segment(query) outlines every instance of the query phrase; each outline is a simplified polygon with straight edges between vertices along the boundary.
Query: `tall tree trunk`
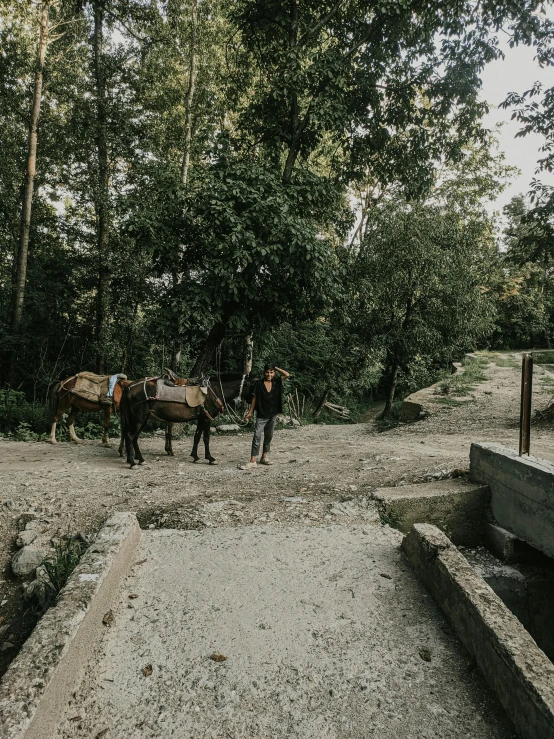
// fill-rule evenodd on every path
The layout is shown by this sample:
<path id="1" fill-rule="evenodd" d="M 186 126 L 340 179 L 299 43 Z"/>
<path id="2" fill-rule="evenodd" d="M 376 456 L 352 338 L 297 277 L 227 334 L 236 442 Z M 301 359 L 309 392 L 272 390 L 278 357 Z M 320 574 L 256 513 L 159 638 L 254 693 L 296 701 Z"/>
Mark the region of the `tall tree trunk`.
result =
<path id="1" fill-rule="evenodd" d="M 245 336 L 244 352 L 243 375 L 250 375 L 252 370 L 253 358 L 253 343 L 252 334 Z"/>
<path id="2" fill-rule="evenodd" d="M 186 96 L 185 142 L 181 170 L 181 178 L 184 185 L 187 185 L 190 158 L 192 123 L 192 108 L 194 96 L 196 79 L 196 53 L 197 31 L 197 0 L 192 0 L 192 20 L 191 41 L 189 71 L 189 83 Z"/>
<path id="3" fill-rule="evenodd" d="M 14 335 L 20 332 L 25 294 L 25 290 L 31 217 L 37 154 L 38 132 L 38 127 L 41 105 L 43 78 L 43 72 L 48 44 L 49 28 L 49 12 L 52 0 L 43 0 L 41 8 L 41 15 L 40 30 L 35 77 L 31 116 L 29 129 L 27 162 L 21 214 L 21 219 L 14 294 L 12 325 Z"/>
<path id="4" fill-rule="evenodd" d="M 292 173 L 299 151 L 300 139 L 299 130 L 300 126 L 299 115 L 299 106 L 297 93 L 293 90 L 290 100 L 290 129 L 289 138 L 290 140 L 288 153 L 282 177 L 283 183 L 287 184 L 291 181 Z M 299 0 L 289 0 L 290 12 L 289 39 L 288 38 L 289 52 L 296 46 L 298 38 L 298 4 Z"/>
<path id="5" fill-rule="evenodd" d="M 195 377 L 199 376 L 206 372 L 217 348 L 225 336 L 226 328 L 226 321 L 218 321 L 212 328 L 209 333 L 200 350 L 194 366 L 191 371 L 190 376 Z"/>
<path id="6" fill-rule="evenodd" d="M 380 417 L 384 419 L 388 417 L 391 411 L 394 400 L 397 385 L 400 362 L 400 354 L 402 335 L 406 330 L 410 321 L 413 310 L 413 295 L 411 295 L 407 301 L 405 314 L 400 331 L 400 335 L 395 345 L 391 367 L 391 377 L 384 409 Z"/>
<path id="7" fill-rule="evenodd" d="M 397 355 L 396 354 L 392 365 L 391 374 L 391 380 L 390 380 L 388 392 L 384 409 L 381 416 L 383 419 L 387 418 L 390 414 L 394 400 L 398 378 L 399 364 Z"/>
<path id="8" fill-rule="evenodd" d="M 181 349 L 177 341 L 178 340 L 173 340 L 172 345 L 172 352 L 171 356 L 170 367 L 173 372 L 177 373 L 181 358 Z"/>
<path id="9" fill-rule="evenodd" d="M 101 2 L 94 2 L 94 34 L 93 38 L 94 56 L 94 71 L 96 90 L 96 131 L 98 167 L 97 200 L 96 204 L 97 216 L 97 235 L 98 281 L 96 316 L 96 370 L 102 374 L 106 371 L 107 321 L 109 305 L 109 176 L 107 138 L 106 85 L 103 58 L 103 32 L 104 10 Z"/>

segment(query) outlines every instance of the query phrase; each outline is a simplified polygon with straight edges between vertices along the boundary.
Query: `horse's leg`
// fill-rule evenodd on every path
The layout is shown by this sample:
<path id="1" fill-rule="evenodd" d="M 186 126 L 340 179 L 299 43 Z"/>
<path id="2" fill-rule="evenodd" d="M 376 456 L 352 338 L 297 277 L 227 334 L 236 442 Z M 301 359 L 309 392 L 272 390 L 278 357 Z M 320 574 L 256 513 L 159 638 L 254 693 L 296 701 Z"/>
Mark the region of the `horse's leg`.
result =
<path id="1" fill-rule="evenodd" d="M 50 443 L 57 444 L 56 433 L 56 428 L 57 424 L 60 420 L 63 414 L 58 408 L 53 416 L 53 420 L 50 433 Z"/>
<path id="2" fill-rule="evenodd" d="M 64 397 L 60 398 L 56 389 L 53 389 L 51 404 L 52 422 L 50 434 L 50 442 L 53 444 L 57 444 L 56 435 L 56 429 L 57 423 L 59 423 L 64 414 L 70 407 L 70 403 L 67 394 Z"/>
<path id="3" fill-rule="evenodd" d="M 193 461 L 196 462 L 199 460 L 198 451 L 198 446 L 202 435 L 203 425 L 203 415 L 199 415 L 197 419 L 197 427 L 194 435 L 193 446 L 190 456 L 193 457 Z"/>
<path id="4" fill-rule="evenodd" d="M 110 446 L 109 441 L 109 428 L 112 410 L 112 406 L 105 404 L 103 408 L 104 416 L 103 432 L 102 443 L 105 446 Z"/>
<path id="5" fill-rule="evenodd" d="M 142 455 L 138 445 L 138 438 L 143 429 L 147 422 L 149 413 L 144 419 L 135 434 L 133 434 L 133 442 L 134 456 L 138 461 L 139 465 L 142 465 L 145 461 Z"/>
<path id="6" fill-rule="evenodd" d="M 172 448 L 172 431 L 173 423 L 166 423 L 165 442 L 165 450 L 168 455 L 174 456 Z"/>
<path id="7" fill-rule="evenodd" d="M 140 448 L 139 450 L 137 439 L 143 424 L 138 419 L 131 419 L 127 425 L 126 423 L 125 435 L 124 433 L 127 458 L 126 461 L 132 468 L 137 466 L 135 459 L 138 459 L 140 464 L 144 461 L 140 454 Z"/>
<path id="8" fill-rule="evenodd" d="M 83 442 L 76 434 L 74 426 L 74 422 L 78 412 L 78 408 L 72 405 L 71 408 L 70 413 L 68 417 L 68 428 L 71 440 L 75 443 L 82 444 Z"/>
<path id="9" fill-rule="evenodd" d="M 210 440 L 211 422 L 210 420 L 206 418 L 203 425 L 203 437 L 205 449 L 205 458 L 209 460 L 209 465 L 217 465 L 217 460 L 211 455 L 209 445 Z"/>

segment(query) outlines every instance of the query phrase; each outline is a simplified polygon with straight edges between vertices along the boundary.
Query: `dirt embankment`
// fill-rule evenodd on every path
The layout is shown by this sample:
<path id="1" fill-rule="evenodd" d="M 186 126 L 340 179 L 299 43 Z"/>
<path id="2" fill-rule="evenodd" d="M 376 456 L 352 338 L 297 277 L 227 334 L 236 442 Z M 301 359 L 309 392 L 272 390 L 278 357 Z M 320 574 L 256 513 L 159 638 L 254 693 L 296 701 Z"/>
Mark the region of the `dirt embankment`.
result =
<path id="1" fill-rule="evenodd" d="M 130 470 L 118 456 L 116 440 L 109 450 L 90 440 L 81 445 L 14 442 L 0 439 L 0 648 L 0 673 L 14 654 L 21 636 L 20 625 L 22 607 L 19 582 L 11 574 L 10 561 L 21 522 L 34 516 L 50 537 L 97 528 L 114 510 L 136 510 L 143 527 L 198 528 L 272 522 L 283 527 L 298 522 L 316 525 L 329 521 L 364 522 L 373 515 L 368 506 L 368 496 L 376 487 L 406 484 L 435 478 L 453 469 L 467 467 L 470 444 L 474 441 L 499 441 L 517 447 L 518 431 L 520 372 L 518 359 L 503 354 L 485 370 L 488 379 L 477 386 L 466 405 L 441 407 L 435 415 L 417 423 L 378 433 L 372 424 L 313 426 L 277 432 L 272 453 L 273 465 L 245 472 L 236 468 L 249 458 L 250 433 L 213 437 L 212 452 L 218 459 L 219 466 L 190 463 L 190 438 L 174 444 L 175 458 L 163 455 L 163 437 L 144 438 L 141 444 L 147 463 L 137 470 Z M 554 461 L 554 430 L 537 426 L 532 433 L 532 453 Z M 537 366 L 534 387 L 534 407 L 545 405 L 551 394 L 551 376 Z"/>

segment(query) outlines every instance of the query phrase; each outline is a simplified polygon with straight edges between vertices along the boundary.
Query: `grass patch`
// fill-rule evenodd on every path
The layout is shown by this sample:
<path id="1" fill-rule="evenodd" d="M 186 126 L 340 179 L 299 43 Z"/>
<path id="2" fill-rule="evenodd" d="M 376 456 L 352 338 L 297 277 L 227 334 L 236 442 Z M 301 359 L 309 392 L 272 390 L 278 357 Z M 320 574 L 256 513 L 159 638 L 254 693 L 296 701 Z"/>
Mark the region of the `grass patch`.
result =
<path id="1" fill-rule="evenodd" d="M 506 353 L 487 351 L 489 352 L 479 352 L 477 356 L 495 364 L 499 367 L 512 368 L 517 368 L 520 364 L 519 360 L 510 353 L 506 354 Z"/>
<path id="2" fill-rule="evenodd" d="M 459 373 L 444 375 L 434 391 L 436 395 L 462 397 L 475 390 L 477 384 L 486 380 L 485 368 L 489 365 L 488 359 L 480 357 L 476 358 L 470 357 L 466 357 L 463 362 L 464 369 L 463 373 Z"/>
<path id="3" fill-rule="evenodd" d="M 451 407 L 455 407 L 467 405 L 473 403 L 474 399 L 459 400 L 455 398 L 445 397 L 439 397 L 441 398 L 436 398 L 431 401 L 437 403 Z"/>
<path id="4" fill-rule="evenodd" d="M 534 363 L 539 365 L 544 364 L 554 364 L 554 350 L 546 350 L 544 351 L 536 351 L 526 352 L 531 354 Z"/>
<path id="5" fill-rule="evenodd" d="M 49 581 L 48 586 L 52 591 L 55 598 L 57 596 L 66 583 L 69 577 L 79 562 L 82 555 L 88 546 L 82 539 L 74 537 L 65 537 L 56 544 L 54 555 L 50 558 L 44 559 L 43 566 L 48 576 Z"/>
<path id="6" fill-rule="evenodd" d="M 402 520 L 401 516 L 396 509 L 392 508 L 387 511 L 382 512 L 380 515 L 380 521 L 382 525 L 387 525 L 395 529 L 400 530 L 401 520 Z"/>

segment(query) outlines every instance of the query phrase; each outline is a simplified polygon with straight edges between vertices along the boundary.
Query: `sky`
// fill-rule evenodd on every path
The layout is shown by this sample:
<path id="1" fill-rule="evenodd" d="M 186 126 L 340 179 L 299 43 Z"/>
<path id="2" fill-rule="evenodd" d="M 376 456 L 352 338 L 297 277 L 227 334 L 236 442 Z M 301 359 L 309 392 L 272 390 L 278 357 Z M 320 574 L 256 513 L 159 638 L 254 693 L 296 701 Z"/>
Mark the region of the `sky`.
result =
<path id="1" fill-rule="evenodd" d="M 527 193 L 541 154 L 539 150 L 544 141 L 542 136 L 532 134 L 519 138 L 514 137 L 520 129 L 520 124 L 510 120 L 513 111 L 499 108 L 500 103 L 505 99 L 508 93 L 513 91 L 521 93 L 531 88 L 534 82 L 538 80 L 542 82 L 544 87 L 554 86 L 554 67 L 541 69 L 534 58 L 535 52 L 533 48 L 525 47 L 509 48 L 507 42 L 502 48 L 506 58 L 488 64 L 482 74 L 482 87 L 481 98 L 490 104 L 490 111 L 485 120 L 486 127 L 493 128 L 498 123 L 504 123 L 499 133 L 499 144 L 506 157 L 506 163 L 516 167 L 521 171 L 499 197 L 490 207 L 491 211 L 501 211 L 513 196 Z M 541 172 L 538 178 L 542 181 L 554 185 L 554 176 Z"/>

